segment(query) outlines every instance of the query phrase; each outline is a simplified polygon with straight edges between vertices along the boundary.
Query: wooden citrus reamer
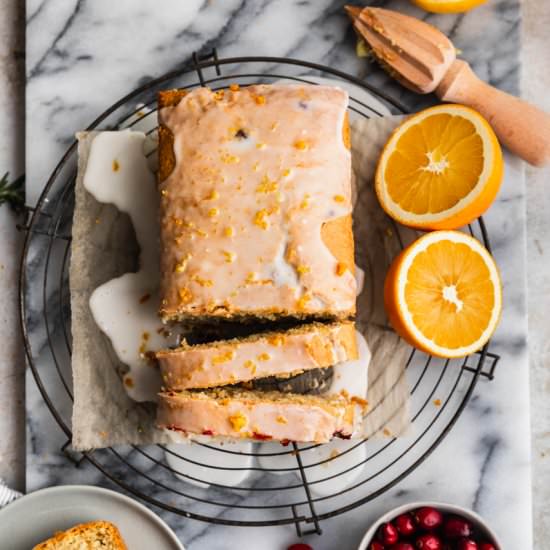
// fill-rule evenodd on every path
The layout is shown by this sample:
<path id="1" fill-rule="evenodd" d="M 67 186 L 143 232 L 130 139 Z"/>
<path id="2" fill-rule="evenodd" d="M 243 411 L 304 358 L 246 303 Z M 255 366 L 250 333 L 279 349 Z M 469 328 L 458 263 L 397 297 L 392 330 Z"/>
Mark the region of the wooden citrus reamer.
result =
<path id="1" fill-rule="evenodd" d="M 456 51 L 451 41 L 438 29 L 416 18 L 387 9 L 346 6 L 346 10 L 353 22 L 354 29 L 365 41 L 373 54 L 389 74 L 410 90 L 423 94 L 434 92 L 443 101 L 463 104 L 472 107 L 484 116 L 492 126 L 501 142 L 513 152 L 534 166 L 541 166 L 550 162 L 550 115 L 525 101 L 501 91 L 480 80 L 465 61 L 456 59 Z"/>

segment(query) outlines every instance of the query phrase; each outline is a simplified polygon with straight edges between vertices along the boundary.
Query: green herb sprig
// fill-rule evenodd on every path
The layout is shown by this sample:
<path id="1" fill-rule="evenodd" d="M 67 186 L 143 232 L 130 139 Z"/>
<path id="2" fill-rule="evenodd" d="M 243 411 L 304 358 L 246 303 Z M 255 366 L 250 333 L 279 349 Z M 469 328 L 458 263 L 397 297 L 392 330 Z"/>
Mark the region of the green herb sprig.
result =
<path id="1" fill-rule="evenodd" d="M 25 203 L 25 192 L 24 185 L 26 176 L 22 175 L 10 183 L 9 180 L 9 174 L 7 171 L 0 180 L 0 206 L 5 203 L 9 205 L 15 213 L 19 213 L 23 212 Z"/>

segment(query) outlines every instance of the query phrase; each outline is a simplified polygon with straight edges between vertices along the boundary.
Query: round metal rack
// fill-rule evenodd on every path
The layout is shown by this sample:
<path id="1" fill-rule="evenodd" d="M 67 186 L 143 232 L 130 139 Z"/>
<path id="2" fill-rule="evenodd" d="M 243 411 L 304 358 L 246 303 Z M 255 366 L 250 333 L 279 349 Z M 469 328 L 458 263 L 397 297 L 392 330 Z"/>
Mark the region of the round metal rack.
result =
<path id="1" fill-rule="evenodd" d="M 460 360 L 440 360 L 411 349 L 404 371 L 410 390 L 411 430 L 405 437 L 372 438 L 351 443 L 342 451 L 325 459 L 318 458 L 318 445 L 267 447 L 259 445 L 246 454 L 252 464 L 228 466 L 222 458 L 239 454 L 229 446 L 220 449 L 203 443 L 205 460 L 198 464 L 174 447 L 157 446 L 108 448 L 75 455 L 70 449 L 72 399 L 70 306 L 68 280 L 71 244 L 71 230 L 76 172 L 76 143 L 72 143 L 53 172 L 35 208 L 30 209 L 20 270 L 20 301 L 21 323 L 28 362 L 43 398 L 67 439 L 63 449 L 74 461 L 88 461 L 119 486 L 146 502 L 182 516 L 220 524 L 250 526 L 294 524 L 299 534 L 321 531 L 320 522 L 364 504 L 391 488 L 420 465 L 450 431 L 466 405 L 480 376 L 491 379 L 499 358 L 485 348 L 479 353 Z M 280 81 L 314 82 L 317 77 L 335 78 L 368 92 L 395 113 L 405 113 L 405 107 L 391 97 L 360 80 L 335 69 L 293 59 L 254 57 L 218 59 L 215 51 L 204 59 L 194 56 L 189 66 L 147 83 L 118 101 L 91 124 L 87 130 L 118 129 L 134 126 L 148 116 L 156 119 L 156 92 L 169 88 L 190 88 L 207 85 L 214 89 L 237 83 L 242 85 Z M 236 486 L 221 482 L 213 483 L 209 475 L 213 470 L 228 472 L 247 470 L 248 477 Z M 349 109 L 354 116 L 367 118 L 382 116 L 380 110 L 351 95 Z M 479 220 L 467 229 L 490 249 L 489 239 L 483 221 Z M 318 492 L 315 487 L 336 480 L 339 489 Z M 402 248 L 401 228 L 394 224 L 394 238 Z M 167 455 L 178 460 L 182 467 L 174 467 Z M 330 462 L 332 466 L 324 471 L 318 468 Z M 42 284 L 28 285 L 31 279 Z M 349 481 L 338 483 L 345 475 Z M 186 465 L 194 467 L 191 475 Z"/>

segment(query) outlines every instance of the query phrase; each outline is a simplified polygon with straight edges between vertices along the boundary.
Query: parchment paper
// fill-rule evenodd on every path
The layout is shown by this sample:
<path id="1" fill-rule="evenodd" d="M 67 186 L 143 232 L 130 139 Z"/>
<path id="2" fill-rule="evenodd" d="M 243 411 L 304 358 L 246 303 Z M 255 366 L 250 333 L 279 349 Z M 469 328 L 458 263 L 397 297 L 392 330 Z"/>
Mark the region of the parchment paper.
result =
<path id="1" fill-rule="evenodd" d="M 82 179 L 93 134 L 89 134 L 79 145 L 79 175 L 76 182 L 70 274 L 73 349 L 72 362 L 74 393 L 72 446 L 78 451 L 115 445 L 165 443 L 169 441 L 169 436 L 155 428 L 155 405 L 133 402 L 127 395 L 120 378 L 125 366 L 116 358 L 108 338 L 98 329 L 87 304 L 94 289 L 105 282 L 126 272 L 136 270 L 138 250 L 132 226 L 127 216 L 120 214 L 115 207 L 98 203 L 83 187 Z M 396 227 L 380 208 L 373 189 L 373 174 L 381 149 L 391 132 L 400 121 L 400 116 L 352 121 L 353 167 L 355 175 L 355 189 L 354 228 L 357 265 L 365 271 L 364 290 L 358 298 L 357 328 L 365 335 L 372 353 L 368 376 L 369 386 L 367 398 L 369 406 L 364 425 L 364 436 L 394 436 L 402 434 L 409 426 L 409 390 L 405 375 L 405 366 L 411 350 L 388 326 L 383 306 L 383 281 L 392 258 L 401 250 L 400 240 L 407 241 L 415 235 L 400 228 L 398 237 Z"/>

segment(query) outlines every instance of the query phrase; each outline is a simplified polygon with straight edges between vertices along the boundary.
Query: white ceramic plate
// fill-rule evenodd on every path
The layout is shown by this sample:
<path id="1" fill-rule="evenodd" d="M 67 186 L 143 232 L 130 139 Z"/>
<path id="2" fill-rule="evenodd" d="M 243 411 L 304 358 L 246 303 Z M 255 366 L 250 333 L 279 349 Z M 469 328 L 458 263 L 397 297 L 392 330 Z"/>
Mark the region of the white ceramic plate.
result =
<path id="1" fill-rule="evenodd" d="M 76 486 L 53 487 L 31 493 L 17 500 L 0 510 L 0 547 L 12 550 L 30 550 L 36 544 L 50 537 L 57 531 L 65 530 L 77 524 L 95 520 L 103 520 L 110 521 L 118 527 L 129 549 L 185 550 L 171 529 L 155 514 L 140 503 L 113 491 L 92 486 Z"/>

